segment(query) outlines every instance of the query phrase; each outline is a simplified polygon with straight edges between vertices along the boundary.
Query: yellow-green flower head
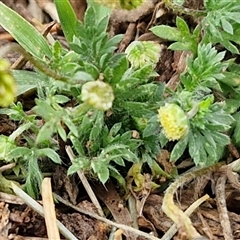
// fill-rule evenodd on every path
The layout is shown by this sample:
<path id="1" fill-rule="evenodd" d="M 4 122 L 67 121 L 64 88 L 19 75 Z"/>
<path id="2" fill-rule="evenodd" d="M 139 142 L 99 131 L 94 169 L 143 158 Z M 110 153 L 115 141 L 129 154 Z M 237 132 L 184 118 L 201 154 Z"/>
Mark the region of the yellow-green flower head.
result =
<path id="1" fill-rule="evenodd" d="M 151 65 L 155 66 L 159 60 L 160 55 L 161 51 L 161 44 L 160 46 L 157 42 L 149 41 L 134 41 L 128 46 L 125 52 L 126 52 L 127 56 L 128 59 L 134 68 L 140 68 L 148 64 L 153 64 Z"/>
<path id="2" fill-rule="evenodd" d="M 9 71 L 10 64 L 5 60 L 1 59 L 3 60 L 0 60 L 0 106 L 5 107 L 6 107 L 11 104 L 14 100 L 16 92 L 15 82 L 12 76 Z"/>
<path id="3" fill-rule="evenodd" d="M 158 111 L 159 115 L 158 116 L 160 122 L 163 128 L 165 136 L 171 141 L 173 141 L 178 140 L 186 135 L 188 131 L 189 127 L 187 115 L 184 112 L 177 104 L 170 103 L 166 103 L 165 106 L 161 107 Z"/>
<path id="4" fill-rule="evenodd" d="M 102 110 L 106 111 L 112 107 L 112 103 L 114 99 L 114 96 L 112 88 L 110 85 L 99 80 L 95 81 L 91 81 L 86 83 L 82 86 L 81 97 L 82 101 L 88 105 L 94 107 L 95 109 Z"/>
<path id="5" fill-rule="evenodd" d="M 136 8 L 142 4 L 143 0 L 95 0 L 95 2 L 96 2 L 110 8 L 114 9 L 118 8 L 117 9 L 123 8 L 122 9 L 130 10 Z"/>

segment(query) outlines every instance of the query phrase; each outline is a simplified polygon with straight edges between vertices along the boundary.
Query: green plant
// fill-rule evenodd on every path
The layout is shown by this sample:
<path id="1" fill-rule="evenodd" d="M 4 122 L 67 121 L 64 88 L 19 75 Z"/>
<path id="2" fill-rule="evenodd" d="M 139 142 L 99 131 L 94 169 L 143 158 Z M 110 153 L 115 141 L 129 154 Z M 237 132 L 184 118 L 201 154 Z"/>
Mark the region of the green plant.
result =
<path id="1" fill-rule="evenodd" d="M 224 1 L 204 1 L 204 11 L 198 11 L 184 8 L 169 1 L 165 1 L 169 6 L 178 11 L 195 16 L 196 25 L 192 33 L 184 19 L 177 17 L 176 22 L 176 28 L 163 25 L 152 27 L 151 31 L 159 37 L 166 38 L 174 42 L 168 47 L 173 50 L 186 50 L 191 52 L 187 58 L 187 64 L 186 69 L 180 76 L 181 81 L 176 92 L 172 93 L 166 101 L 171 103 L 167 107 L 160 108 L 159 117 L 163 127 L 163 134 L 167 135 L 171 126 L 171 122 L 164 123 L 164 118 L 172 119 L 172 125 L 178 126 L 184 129 L 174 109 L 179 108 L 184 112 L 188 118 L 188 123 L 184 120 L 187 131 L 180 139 L 176 138 L 174 140 L 179 140 L 175 145 L 171 153 L 171 160 L 177 160 L 187 148 L 196 165 L 206 166 L 218 161 L 223 156 L 224 146 L 230 143 L 230 137 L 226 134 L 234 124 L 234 119 L 232 114 L 238 110 L 239 105 L 237 99 L 239 99 L 238 85 L 234 71 L 240 70 L 238 66 L 234 63 L 234 59 L 230 60 L 225 60 L 226 51 L 219 52 L 213 45 L 219 43 L 232 53 L 239 53 L 237 46 L 238 42 L 237 38 L 239 26 L 239 18 L 236 13 L 239 9 L 239 4 L 235 2 L 227 3 Z M 229 98 L 229 94 L 231 90 L 235 93 L 234 96 Z M 234 131 L 236 137 L 238 133 L 238 124 Z M 162 146 L 166 145 L 166 141 L 163 137 Z M 173 110 L 172 117 L 168 118 Z M 165 108 L 169 110 L 165 114 Z"/>
<path id="2" fill-rule="evenodd" d="M 219 7 L 214 8 L 213 0 L 205 4 L 204 16 L 192 33 L 184 19 L 178 17 L 176 21 L 177 28 L 166 26 L 156 26 L 151 29 L 154 34 L 177 42 L 170 45 L 170 49 L 191 51 L 192 55 L 188 57 L 186 70 L 180 76 L 181 81 L 175 93 L 169 91 L 163 83 L 153 81 L 158 74 L 154 70 L 162 49 L 156 42 L 133 42 L 124 53 L 114 53 L 122 38 L 121 34 L 109 39 L 107 29 L 111 10 L 90 1 L 83 23 L 78 21 L 68 1 L 55 0 L 63 31 L 70 48 L 66 49 L 56 40 L 52 46 L 28 23 L 0 2 L 0 24 L 10 32 L 21 46 L 13 49 L 20 51 L 34 66 L 37 72 L 15 71 L 11 72 L 19 86 L 28 89 L 36 88 L 37 92 L 36 104 L 29 115 L 25 113 L 20 103 L 14 104 L 7 109 L 1 109 L 0 112 L 6 114 L 19 123 L 19 131 L 12 137 L 1 136 L 1 148 L 5 150 L 1 160 L 7 162 L 12 161 L 16 163 L 16 175 L 21 171 L 26 178 L 25 186 L 27 191 L 36 198 L 41 179 L 39 160 L 47 157 L 55 163 L 60 163 L 58 138 L 70 142 L 77 156 L 68 170 L 68 175 L 81 170 L 97 178 L 104 184 L 110 176 L 116 179 L 122 186 L 126 188 L 125 178 L 130 165 L 139 163 L 143 172 L 142 164 L 147 163 L 153 174 L 172 177 L 161 169 L 156 160 L 162 148 L 167 147 L 168 141 L 175 141 L 171 156 L 172 162 L 180 159 L 187 150 L 196 165 L 201 166 L 211 165 L 221 159 L 225 146 L 231 142 L 228 132 L 231 127 L 235 137 L 239 135 L 239 123 L 234 127 L 234 118 L 240 118 L 237 112 L 239 105 L 239 83 L 234 80 L 239 72 L 239 68 L 234 62 L 225 60 L 225 51 L 218 52 L 213 44 L 217 43 L 209 34 L 208 28 L 203 24 L 206 19 L 215 17 L 214 13 Z M 220 43 L 225 43 L 224 47 L 233 52 L 237 52 L 236 32 L 238 23 L 227 15 L 228 11 L 234 14 L 239 7 L 232 2 L 225 10 L 221 24 L 210 21 L 213 27 L 219 30 L 223 23 L 225 27 L 221 35 L 222 39 Z M 227 27 L 226 21 L 233 26 L 233 33 Z M 229 92 L 234 93 L 232 99 L 228 98 Z M 234 100 L 235 108 L 230 107 L 233 103 L 227 100 Z M 19 145 L 19 138 L 24 142 L 24 146 Z M 126 167 L 125 173 L 120 171 L 121 167 Z M 28 83 L 21 80 L 25 77 L 29 79 Z M 219 94 L 224 101 L 218 99 Z M 207 39 L 212 40 L 207 45 Z M 38 78 L 38 82 L 31 81 Z M 138 175 L 142 177 L 138 168 Z M 67 104 L 71 102 L 71 107 Z"/>
<path id="3" fill-rule="evenodd" d="M 15 140 L 9 137 L 14 148 L 7 147 L 6 137 L 2 136 L 3 140 L 2 144 L 6 151 L 2 160 L 15 162 L 19 165 L 17 174 L 22 173 L 26 176 L 25 186 L 29 194 L 37 197 L 37 189 L 41 182 L 41 175 L 38 163 L 45 155 L 56 163 L 60 163 L 60 157 L 57 153 L 59 148 L 56 136 L 60 137 L 63 141 L 70 141 L 77 157 L 67 172 L 70 174 L 82 169 L 97 177 L 104 184 L 111 176 L 117 179 L 122 185 L 126 186 L 124 178 L 118 170 L 118 166 L 125 166 L 126 162 L 139 162 L 143 156 L 152 161 L 160 151 L 159 140 L 156 134 L 147 133 L 144 138 L 141 132 L 144 128 L 145 123 L 141 126 L 140 121 L 155 116 L 164 90 L 164 85 L 153 82 L 155 74 L 154 69 L 160 50 L 160 46 L 154 43 L 142 43 L 147 46 L 140 51 L 141 57 L 149 49 L 149 58 L 145 59 L 145 64 L 143 68 L 130 66 L 126 53 L 114 54 L 116 47 L 122 38 L 121 34 L 109 39 L 107 28 L 110 15 L 109 10 L 92 2 L 85 14 L 84 23 L 78 21 L 68 1 L 56 1 L 56 4 L 64 33 L 71 50 L 64 49 L 57 40 L 51 47 L 47 42 L 36 30 L 11 10 L 1 3 L 1 23 L 16 39 L 23 49 L 14 46 L 14 49 L 20 51 L 36 68 L 36 77 L 25 71 L 12 71 L 17 82 L 21 87 L 21 80 L 25 75 L 39 80 L 35 85 L 30 81 L 37 90 L 36 106 L 32 110 L 32 114 L 28 115 L 24 112 L 21 104 L 13 105 L 8 109 L 2 109 L 0 113 L 6 113 L 13 119 L 19 122 L 19 128 L 27 124 L 28 128 L 16 135 L 25 142 L 24 146 L 19 146 Z M 34 44 L 28 43 L 23 36 L 30 31 Z M 16 22 L 22 22 L 25 27 L 18 30 Z M 76 102 L 74 107 L 64 106 L 71 101 Z M 9 23 L 5 20 L 9 14 L 13 15 Z M 134 54 L 130 48 L 128 56 L 134 56 Z M 25 81 L 23 85 L 27 88 Z"/>
<path id="4" fill-rule="evenodd" d="M 206 44 L 208 43 L 212 43 L 212 45 L 219 43 L 223 45 L 226 49 L 233 53 L 239 53 L 239 51 L 235 44 L 239 44 L 239 31 L 240 18 L 238 13 L 240 9 L 240 5 L 235 1 L 227 2 L 224 0 L 204 0 L 204 10 L 200 10 L 186 9 L 180 5 L 183 5 L 183 1 L 179 1 L 181 3 L 176 3 L 178 1 L 164 0 L 167 6 L 178 12 L 193 16 L 195 21 L 195 22 L 199 22 L 193 32 L 191 33 L 187 23 L 186 23 L 184 19 L 177 17 L 176 22 L 176 28 L 171 27 L 163 25 L 157 26 L 151 29 L 155 34 L 163 38 L 169 39 L 171 41 L 177 41 L 170 46 L 170 49 L 177 50 L 189 50 L 195 53 L 197 46 L 199 42 L 198 40 L 201 36 L 201 42 Z"/>

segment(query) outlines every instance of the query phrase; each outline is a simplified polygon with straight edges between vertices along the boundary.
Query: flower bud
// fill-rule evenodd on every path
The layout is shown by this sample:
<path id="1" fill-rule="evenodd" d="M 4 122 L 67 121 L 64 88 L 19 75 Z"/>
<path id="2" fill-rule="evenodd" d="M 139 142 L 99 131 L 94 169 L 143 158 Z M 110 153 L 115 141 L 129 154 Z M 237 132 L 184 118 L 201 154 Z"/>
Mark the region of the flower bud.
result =
<path id="1" fill-rule="evenodd" d="M 82 101 L 88 105 L 91 106 L 96 109 L 105 111 L 111 108 L 112 107 L 112 103 L 114 99 L 113 91 L 111 86 L 110 85 L 99 80 L 95 81 L 90 81 L 86 83 L 82 86 L 81 97 Z"/>
<path id="2" fill-rule="evenodd" d="M 14 101 L 15 93 L 16 93 L 15 82 L 12 76 L 9 72 L 9 63 L 5 60 L 0 60 L 0 106 L 5 107 L 6 107 Z"/>
<path id="3" fill-rule="evenodd" d="M 148 64 L 152 64 L 154 68 L 155 66 L 159 60 L 160 55 L 161 51 L 161 45 L 158 44 L 158 43 L 151 41 L 134 41 L 128 46 L 125 52 L 126 52 L 127 56 L 128 59 L 134 68 L 139 68 L 143 67 Z"/>
<path id="4" fill-rule="evenodd" d="M 158 111 L 159 115 L 158 116 L 160 122 L 163 128 L 165 136 L 171 141 L 179 140 L 181 138 L 185 136 L 188 132 L 189 127 L 187 115 L 184 112 L 178 105 L 171 103 L 166 103 L 165 106 L 161 107 Z"/>

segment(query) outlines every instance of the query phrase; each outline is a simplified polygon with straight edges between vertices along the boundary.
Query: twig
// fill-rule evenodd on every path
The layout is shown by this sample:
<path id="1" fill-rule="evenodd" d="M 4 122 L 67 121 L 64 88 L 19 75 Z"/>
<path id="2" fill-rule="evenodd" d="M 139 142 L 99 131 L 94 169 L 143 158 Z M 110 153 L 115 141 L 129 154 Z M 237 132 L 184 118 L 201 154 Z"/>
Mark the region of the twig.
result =
<path id="1" fill-rule="evenodd" d="M 9 164 L 1 166 L 0 169 L 0 173 L 1 173 L 7 170 L 11 169 L 16 166 L 16 163 L 9 163 Z"/>
<path id="2" fill-rule="evenodd" d="M 55 208 L 52 195 L 51 179 L 49 178 L 44 178 L 42 182 L 42 197 L 44 212 L 45 220 L 47 231 L 48 237 L 49 239 L 60 240 L 60 237 L 57 225 L 57 221 L 55 212 Z"/>
<path id="3" fill-rule="evenodd" d="M 24 202 L 21 198 L 14 195 L 2 192 L 0 192 L 0 202 L 5 201 L 3 202 L 14 204 L 20 205 L 24 204 Z"/>
<path id="4" fill-rule="evenodd" d="M 227 177 L 226 174 L 224 174 L 218 178 L 216 186 L 216 201 L 219 214 L 220 223 L 222 227 L 224 239 L 233 239 L 233 236 L 227 209 L 226 205 L 225 194 L 225 185 Z"/>
<path id="5" fill-rule="evenodd" d="M 15 40 L 14 39 L 12 35 L 7 32 L 4 32 L 0 33 L 0 40 L 11 41 Z"/>
<path id="6" fill-rule="evenodd" d="M 20 188 L 15 184 L 13 183 L 12 182 L 11 186 L 14 192 L 17 196 L 21 197 L 22 200 L 24 200 L 24 202 L 38 213 L 43 217 L 44 217 L 44 214 L 43 207 L 33 199 Z M 64 237 L 70 240 L 78 240 L 61 222 L 57 220 L 57 225 L 59 229 L 59 230 Z"/>
<path id="7" fill-rule="evenodd" d="M 73 205 L 56 194 L 54 194 L 54 197 L 60 202 L 68 206 L 81 213 L 89 216 L 110 225 L 123 230 L 126 231 L 132 232 L 134 234 L 138 236 L 142 236 L 150 240 L 162 240 L 152 235 L 136 229 L 132 227 L 122 224 L 117 223 L 105 218 L 100 216 L 96 214 L 81 208 L 77 207 Z"/>
<path id="8" fill-rule="evenodd" d="M 177 207 L 174 203 L 173 197 L 178 188 L 183 185 L 183 184 L 192 180 L 197 177 L 213 171 L 220 168 L 223 164 L 224 163 L 219 163 L 212 166 L 204 168 L 191 171 L 184 174 L 178 178 L 177 177 L 176 181 L 171 184 L 166 191 L 163 201 L 162 208 L 163 210 L 169 218 L 171 218 L 173 222 L 177 225 L 178 229 L 180 229 L 181 228 L 184 232 L 185 231 L 189 239 L 192 239 L 202 237 L 196 230 L 193 226 L 191 221 L 187 214 Z"/>
<path id="9" fill-rule="evenodd" d="M 100 216 L 104 216 L 104 214 L 100 205 L 90 185 L 86 177 L 85 176 L 83 171 L 77 171 L 77 173 L 82 183 L 90 198 L 95 207 L 96 207 L 98 212 Z M 73 152 L 70 146 L 66 146 L 66 150 L 67 154 L 69 157 L 71 161 L 73 161 L 75 157 Z"/>
<path id="10" fill-rule="evenodd" d="M 209 198 L 209 195 L 205 194 L 207 195 L 204 195 L 204 196 L 200 198 L 189 206 L 189 207 L 184 213 L 188 216 L 190 216 L 195 210 L 197 208 L 205 201 Z M 162 240 L 171 240 L 172 238 L 176 233 L 178 229 L 177 228 L 176 224 L 173 224 L 169 229 L 164 235 L 161 239 Z"/>
<path id="11" fill-rule="evenodd" d="M 49 238 L 32 237 L 31 235 L 31 237 L 18 235 L 16 234 L 10 234 L 7 239 L 8 240 L 16 240 L 14 239 L 18 240 L 16 239 L 25 240 L 49 240 Z"/>
<path id="12" fill-rule="evenodd" d="M 136 30 L 136 23 L 131 22 L 130 24 L 129 24 L 124 37 L 121 42 L 119 46 L 118 52 L 123 52 L 126 48 L 130 42 L 132 40 Z"/>
<path id="13" fill-rule="evenodd" d="M 240 156 L 239 152 L 238 151 L 238 150 L 235 145 L 231 142 L 228 146 L 228 149 L 230 153 L 234 158 L 238 159 Z"/>
<path id="14" fill-rule="evenodd" d="M 197 214 L 199 218 L 202 223 L 203 227 L 202 229 L 207 237 L 210 239 L 215 239 L 210 227 L 207 223 L 203 216 L 202 217 L 202 213 L 200 212 L 197 213 Z"/>

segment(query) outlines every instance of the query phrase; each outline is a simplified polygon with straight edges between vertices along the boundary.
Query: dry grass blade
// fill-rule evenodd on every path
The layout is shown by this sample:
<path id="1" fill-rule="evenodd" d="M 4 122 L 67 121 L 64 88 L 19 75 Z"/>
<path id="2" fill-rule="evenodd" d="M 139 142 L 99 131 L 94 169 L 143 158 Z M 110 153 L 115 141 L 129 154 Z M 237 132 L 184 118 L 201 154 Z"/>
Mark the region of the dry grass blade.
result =
<path id="1" fill-rule="evenodd" d="M 84 174 L 84 172 L 78 171 L 78 175 L 84 186 L 84 187 L 88 194 L 92 202 L 97 209 L 100 216 L 104 216 L 104 214 L 100 205 L 90 185 L 87 179 Z M 74 154 L 70 146 L 67 146 L 66 149 L 66 151 L 71 161 L 75 160 L 74 159 Z"/>
<path id="2" fill-rule="evenodd" d="M 186 215 L 189 216 L 205 201 L 209 198 L 209 195 L 205 194 L 207 195 L 205 195 L 196 201 L 192 204 L 190 206 L 185 212 Z M 177 230 L 177 227 L 175 223 L 164 235 L 161 240 L 168 240 L 172 239 L 172 237 L 176 234 Z"/>
<path id="3" fill-rule="evenodd" d="M 200 169 L 190 171 L 177 178 L 176 181 L 171 184 L 166 191 L 163 201 L 162 208 L 163 210 L 169 218 L 171 218 L 173 222 L 177 225 L 178 229 L 180 229 L 187 234 L 188 238 L 190 239 L 194 239 L 202 238 L 202 237 L 193 226 L 191 221 L 187 214 L 185 213 L 179 208 L 174 203 L 173 197 L 178 188 L 183 185 L 183 184 L 192 180 L 197 177 L 216 170 L 220 168 L 222 165 L 222 163 L 219 163 L 212 166 Z"/>
<path id="4" fill-rule="evenodd" d="M 51 179 L 49 178 L 44 178 L 42 184 L 42 198 L 44 210 L 45 221 L 47 229 L 48 238 L 57 240 L 60 239 L 60 236 L 57 225 L 57 221 L 55 212 L 55 208 L 52 195 Z"/>
<path id="5" fill-rule="evenodd" d="M 24 200 L 23 202 L 21 198 L 14 195 L 2 192 L 0 192 L 0 201 L 3 201 L 7 203 L 11 203 L 13 204 L 20 205 L 24 204 Z"/>
<path id="6" fill-rule="evenodd" d="M 49 0 L 36 0 L 36 1 L 41 9 L 43 10 L 50 15 L 52 19 L 58 21 L 59 23 L 59 20 L 56 8 L 53 2 Z"/>
<path id="7" fill-rule="evenodd" d="M 33 199 L 20 188 L 16 185 L 13 182 L 11 186 L 14 192 L 17 196 L 21 197 L 22 200 L 29 206 L 42 216 L 44 217 L 44 214 L 43 207 Z M 67 239 L 73 240 L 77 240 L 77 238 L 64 226 L 61 222 L 57 220 L 57 225 L 59 229 L 59 230 L 63 236 Z"/>

